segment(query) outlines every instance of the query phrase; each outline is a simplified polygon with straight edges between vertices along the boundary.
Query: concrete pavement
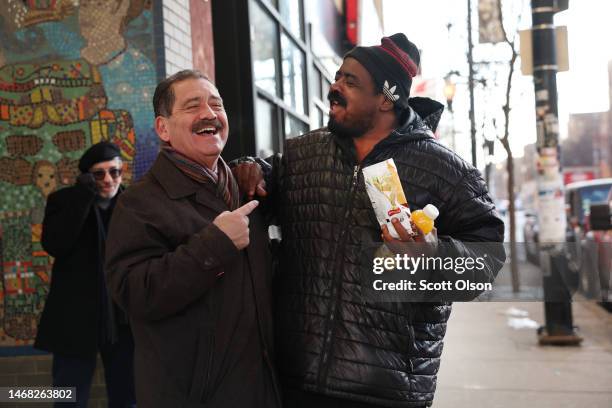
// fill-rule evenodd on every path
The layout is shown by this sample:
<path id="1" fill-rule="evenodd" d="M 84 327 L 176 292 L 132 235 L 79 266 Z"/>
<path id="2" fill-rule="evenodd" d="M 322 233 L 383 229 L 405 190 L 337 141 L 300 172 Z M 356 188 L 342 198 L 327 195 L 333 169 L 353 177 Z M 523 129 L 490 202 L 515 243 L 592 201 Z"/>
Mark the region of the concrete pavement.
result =
<path id="1" fill-rule="evenodd" d="M 455 303 L 448 327 L 436 394 L 433 407 L 440 408 L 484 407 L 491 408 L 529 407 L 546 408 L 612 408 L 612 315 L 593 303 L 573 302 L 574 324 L 579 327 L 579 334 L 585 339 L 579 347 L 539 346 L 535 329 L 515 329 L 508 326 L 507 310 L 512 307 L 526 311 L 531 318 L 541 325 L 544 321 L 543 302 L 474 302 L 470 303 Z"/>

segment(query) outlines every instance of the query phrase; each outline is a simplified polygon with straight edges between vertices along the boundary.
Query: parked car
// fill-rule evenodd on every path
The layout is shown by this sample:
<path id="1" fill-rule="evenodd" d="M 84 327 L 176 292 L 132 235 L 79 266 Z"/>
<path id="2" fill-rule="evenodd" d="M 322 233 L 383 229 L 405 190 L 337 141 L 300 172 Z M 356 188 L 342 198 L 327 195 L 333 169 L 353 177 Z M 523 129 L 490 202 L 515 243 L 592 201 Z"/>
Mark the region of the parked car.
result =
<path id="1" fill-rule="evenodd" d="M 601 281 L 601 261 L 606 249 L 605 242 L 608 232 L 591 228 L 590 217 L 593 204 L 604 204 L 608 202 L 610 191 L 612 187 L 612 178 L 605 178 L 567 184 L 565 192 L 566 204 L 568 219 L 568 247 L 566 253 L 570 270 L 579 274 L 580 286 L 581 291 L 589 298 L 595 298 L 600 299 L 602 286 Z"/>
<path id="2" fill-rule="evenodd" d="M 599 204 L 593 204 L 590 208 L 590 222 L 591 230 L 598 234 L 593 238 L 597 239 L 597 250 L 598 260 L 597 264 L 599 275 L 599 280 L 593 283 L 600 286 L 593 288 L 599 291 L 602 306 L 612 313 L 612 294 L 611 289 L 612 267 L 612 187 L 608 194 L 606 202 Z"/>
<path id="3" fill-rule="evenodd" d="M 566 205 L 569 211 L 568 215 L 571 223 L 580 225 L 583 229 L 588 227 L 588 216 L 590 213 L 590 208 L 591 204 L 600 203 L 604 203 L 612 186 L 612 178 L 602 178 L 593 180 L 577 182 L 566 185 L 565 190 Z"/>

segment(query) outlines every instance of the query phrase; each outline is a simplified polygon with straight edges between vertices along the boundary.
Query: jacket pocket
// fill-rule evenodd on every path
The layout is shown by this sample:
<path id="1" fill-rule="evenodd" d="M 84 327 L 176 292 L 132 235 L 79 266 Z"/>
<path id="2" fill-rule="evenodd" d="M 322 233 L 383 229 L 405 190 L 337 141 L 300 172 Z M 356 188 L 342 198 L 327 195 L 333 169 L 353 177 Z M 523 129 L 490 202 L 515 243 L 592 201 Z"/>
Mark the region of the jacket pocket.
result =
<path id="1" fill-rule="evenodd" d="M 214 332 L 207 328 L 202 328 L 199 333 L 198 339 L 197 354 L 196 362 L 194 368 L 193 377 L 188 400 L 194 403 L 203 403 L 207 401 L 212 394 L 211 385 L 211 379 L 214 351 Z"/>

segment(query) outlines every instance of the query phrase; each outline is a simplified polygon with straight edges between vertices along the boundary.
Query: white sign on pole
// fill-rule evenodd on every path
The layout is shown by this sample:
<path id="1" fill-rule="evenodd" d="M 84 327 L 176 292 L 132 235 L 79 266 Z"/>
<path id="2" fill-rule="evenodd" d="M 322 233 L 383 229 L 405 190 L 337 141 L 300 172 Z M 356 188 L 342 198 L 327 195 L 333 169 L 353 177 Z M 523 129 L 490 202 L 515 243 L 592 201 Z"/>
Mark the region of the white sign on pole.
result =
<path id="1" fill-rule="evenodd" d="M 566 221 L 563 183 L 558 156 L 558 149 L 555 147 L 542 147 L 538 159 L 538 188 L 539 240 L 540 243 L 560 243 L 565 241 Z"/>
<path id="2" fill-rule="evenodd" d="M 533 56 L 532 29 L 520 30 L 520 45 L 521 67 L 521 72 L 525 75 L 533 75 Z M 568 37 L 567 26 L 558 26 L 556 29 L 556 44 L 557 66 L 557 72 L 564 72 L 569 70 Z"/>

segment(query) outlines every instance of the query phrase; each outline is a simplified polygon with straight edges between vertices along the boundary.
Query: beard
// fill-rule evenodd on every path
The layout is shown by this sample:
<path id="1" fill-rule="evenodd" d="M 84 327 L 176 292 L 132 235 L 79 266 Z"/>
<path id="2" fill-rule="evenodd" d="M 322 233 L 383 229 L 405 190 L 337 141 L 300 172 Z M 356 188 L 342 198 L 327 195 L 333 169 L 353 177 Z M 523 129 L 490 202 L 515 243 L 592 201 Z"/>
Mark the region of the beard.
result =
<path id="1" fill-rule="evenodd" d="M 330 115 L 327 126 L 329 131 L 337 135 L 342 138 L 353 138 L 353 139 L 362 137 L 366 132 L 372 128 L 373 119 L 370 116 L 364 117 L 351 123 L 341 123 L 337 121 Z"/>

